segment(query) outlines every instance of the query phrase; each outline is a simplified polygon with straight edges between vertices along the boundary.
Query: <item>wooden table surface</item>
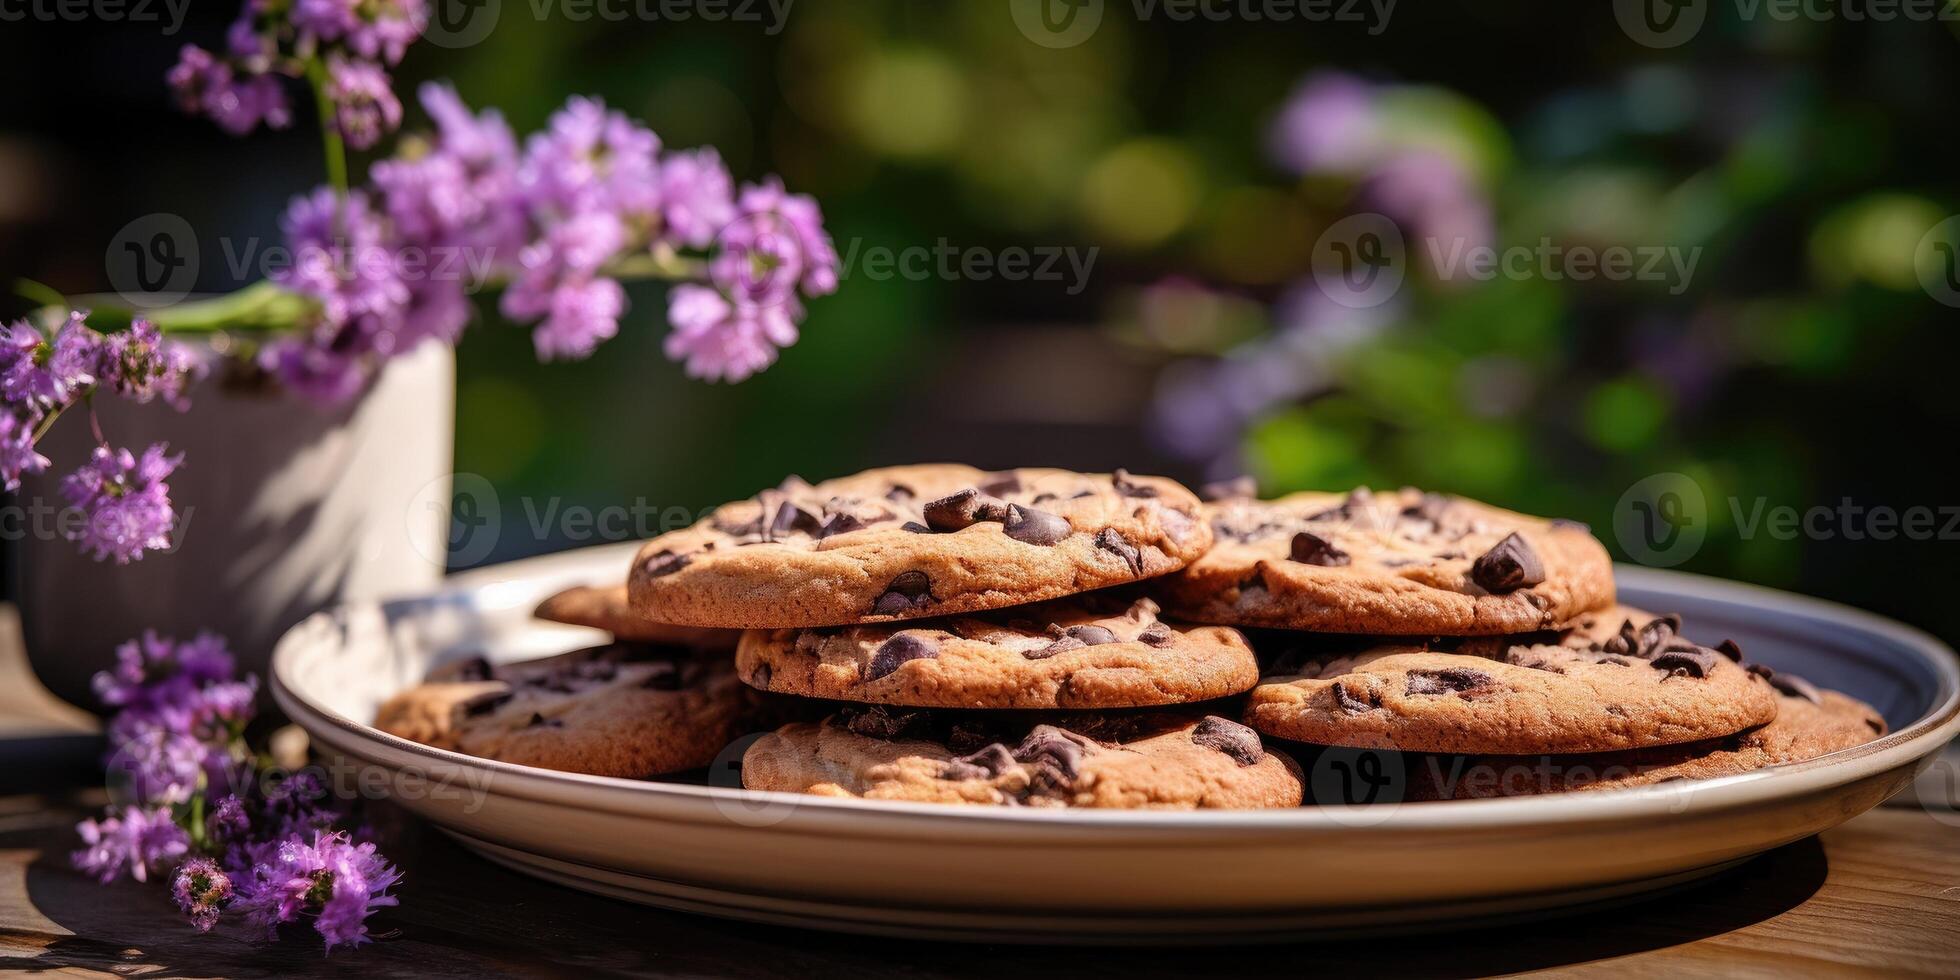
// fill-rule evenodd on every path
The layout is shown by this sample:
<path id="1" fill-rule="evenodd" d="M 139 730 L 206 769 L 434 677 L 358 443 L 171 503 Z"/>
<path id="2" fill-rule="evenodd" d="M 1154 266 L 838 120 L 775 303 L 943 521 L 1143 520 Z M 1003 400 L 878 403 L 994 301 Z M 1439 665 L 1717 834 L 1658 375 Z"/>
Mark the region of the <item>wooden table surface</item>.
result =
<path id="1" fill-rule="evenodd" d="M 1616 909 L 1461 933 L 1276 946 L 1125 950 L 959 945 L 826 934 L 662 912 L 541 883 L 479 860 L 420 821 L 392 809 L 376 814 L 386 852 L 403 866 L 402 905 L 371 920 L 389 939 L 324 958 L 310 931 L 273 945 L 252 943 L 249 931 L 230 925 L 200 937 L 176 918 L 164 886 L 126 883 L 103 888 L 69 868 L 73 824 L 99 802 L 99 792 L 67 797 L 22 795 L 0 798 L 0 970 L 96 976 L 259 976 L 460 977 L 500 975 L 808 978 L 822 976 L 986 977 L 1010 974 L 1088 978 L 1200 974 L 1311 976 L 1371 972 L 1421 976 L 1481 975 L 1539 970 L 1665 976 L 1960 975 L 1960 820 L 1938 820 L 1917 806 L 1879 808 L 1819 837 L 1786 846 L 1685 891 Z"/>

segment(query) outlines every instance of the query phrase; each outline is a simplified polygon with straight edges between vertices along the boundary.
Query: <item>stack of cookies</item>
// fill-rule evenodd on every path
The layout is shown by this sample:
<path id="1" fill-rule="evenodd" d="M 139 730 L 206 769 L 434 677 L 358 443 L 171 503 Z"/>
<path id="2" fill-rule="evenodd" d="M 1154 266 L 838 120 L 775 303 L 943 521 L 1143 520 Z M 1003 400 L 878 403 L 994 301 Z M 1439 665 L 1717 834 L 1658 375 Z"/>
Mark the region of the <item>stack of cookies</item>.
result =
<path id="1" fill-rule="evenodd" d="M 1610 560 L 1585 528 L 1413 490 L 1255 500 L 1248 486 L 1210 488 L 1206 503 L 1170 479 L 926 464 L 882 469 L 812 485 L 796 478 L 643 545 L 625 581 L 554 595 L 539 616 L 610 631 L 614 643 L 521 665 L 456 662 L 384 706 L 377 725 L 401 736 L 489 758 L 605 775 L 651 777 L 696 770 L 739 749 L 742 785 L 752 789 L 906 801 L 1076 807 L 1246 808 L 1296 806 L 1309 794 L 1301 773 L 1331 752 L 1369 752 L 1393 763 L 1360 800 L 1348 783 L 1332 802 L 1512 795 L 1726 774 L 1810 757 L 1876 737 L 1884 723 L 1859 702 L 1744 664 L 1733 642 L 1709 649 L 1683 638 L 1680 619 L 1616 607 Z"/>

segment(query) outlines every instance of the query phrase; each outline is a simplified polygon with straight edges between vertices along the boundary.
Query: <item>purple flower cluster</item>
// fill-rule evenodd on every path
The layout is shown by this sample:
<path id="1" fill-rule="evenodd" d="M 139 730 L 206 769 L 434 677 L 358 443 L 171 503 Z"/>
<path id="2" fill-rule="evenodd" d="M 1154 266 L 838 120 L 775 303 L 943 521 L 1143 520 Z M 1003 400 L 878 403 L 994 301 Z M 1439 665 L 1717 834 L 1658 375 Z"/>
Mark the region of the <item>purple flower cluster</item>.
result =
<path id="1" fill-rule="evenodd" d="M 836 290 L 839 261 L 814 200 L 787 193 L 776 179 L 738 189 L 713 149 L 665 153 L 658 135 L 595 99 L 574 98 L 522 146 L 497 112 L 474 113 L 447 86 L 427 85 L 419 95 L 436 128 L 430 139 L 373 167 L 371 187 L 340 196 L 325 188 L 293 201 L 283 225 L 296 261 L 275 280 L 318 303 L 318 315 L 302 335 L 273 341 L 263 351 L 264 366 L 291 387 L 321 402 L 334 403 L 357 393 L 376 364 L 431 339 L 452 343 L 470 320 L 469 292 L 491 279 L 507 282 L 499 309 L 514 322 L 534 323 L 533 345 L 542 360 L 583 358 L 616 333 L 628 304 L 618 268 L 622 263 L 651 263 L 663 274 L 695 279 L 671 291 L 667 350 L 694 377 L 738 381 L 770 365 L 778 348 L 795 342 L 802 299 Z M 681 253 L 712 248 L 704 264 Z"/>
<path id="2" fill-rule="evenodd" d="M 0 325 L 0 481 L 9 490 L 17 489 L 22 475 L 45 471 L 51 462 L 35 449 L 39 438 L 59 415 L 101 390 L 138 402 L 161 400 L 181 410 L 187 407 L 185 388 L 203 369 L 188 348 L 165 341 L 153 323 L 138 319 L 126 330 L 104 336 L 87 326 L 85 313 L 74 313 L 48 337 L 27 321 Z M 102 443 L 98 430 L 98 446 L 87 461 L 61 481 L 63 492 L 84 517 L 69 535 L 96 558 L 125 563 L 141 558 L 146 551 L 168 548 L 175 517 L 165 480 L 181 461 L 159 443 L 137 454 Z"/>
<path id="3" fill-rule="evenodd" d="M 1388 109 L 1390 89 L 1340 72 L 1322 71 L 1303 78 L 1275 120 L 1268 140 L 1273 157 L 1294 173 L 1341 176 L 1359 181 L 1365 204 L 1442 247 L 1472 248 L 1488 244 L 1493 236 L 1491 207 L 1473 175 L 1456 156 L 1399 138 Z"/>
<path id="4" fill-rule="evenodd" d="M 291 109 L 280 77 L 300 78 L 312 62 L 324 70 L 323 92 L 334 109 L 334 124 L 352 147 L 366 150 L 400 125 L 402 109 L 384 65 L 396 65 L 428 24 L 425 0 L 248 0 L 228 31 L 223 51 L 217 54 L 187 44 L 166 77 L 182 109 L 208 116 L 229 134 L 244 135 L 262 124 L 279 129 L 291 123 Z"/>
<path id="5" fill-rule="evenodd" d="M 398 903 L 390 892 L 402 875 L 377 853 L 376 845 L 333 828 L 340 815 L 320 778 L 306 771 L 275 780 L 252 770 L 242 733 L 252 716 L 256 682 L 235 679 L 232 659 L 221 638 L 205 634 L 183 644 L 149 634 L 120 648 L 116 667 L 95 677 L 96 692 L 117 712 L 109 725 L 111 781 L 119 800 L 104 817 L 78 825 L 84 847 L 71 856 L 77 867 L 106 883 L 126 875 L 140 882 L 176 866 L 169 879 L 172 899 L 198 932 L 209 931 L 230 911 L 271 938 L 282 925 L 309 918 L 328 948 L 368 942 L 366 920 L 375 910 Z"/>

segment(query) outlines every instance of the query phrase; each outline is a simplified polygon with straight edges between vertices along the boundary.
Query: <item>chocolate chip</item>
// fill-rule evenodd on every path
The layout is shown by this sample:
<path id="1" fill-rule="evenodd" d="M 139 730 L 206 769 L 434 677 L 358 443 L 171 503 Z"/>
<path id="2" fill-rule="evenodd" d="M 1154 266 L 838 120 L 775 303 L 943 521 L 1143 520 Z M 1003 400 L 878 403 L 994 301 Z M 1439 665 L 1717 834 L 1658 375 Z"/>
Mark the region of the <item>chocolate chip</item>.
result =
<path id="1" fill-rule="evenodd" d="M 1140 549 L 1126 540 L 1112 528 L 1104 528 L 1094 537 L 1094 543 L 1097 548 L 1117 556 L 1129 567 L 1133 574 L 1141 574 L 1143 570 L 1143 557 Z"/>
<path id="2" fill-rule="evenodd" d="M 1643 658 L 1649 658 L 1668 649 L 1678 649 L 1680 644 L 1676 642 L 1682 621 L 1676 614 L 1656 618 L 1641 626 L 1634 636 L 1633 654 Z"/>
<path id="3" fill-rule="evenodd" d="M 961 530 L 978 522 L 1001 521 L 1007 517 L 1007 508 L 1004 502 L 977 489 L 969 487 L 925 504 L 922 511 L 926 524 L 937 531 L 950 532 Z"/>
<path id="4" fill-rule="evenodd" d="M 1598 659 L 1596 663 L 1615 666 L 1630 666 L 1630 661 L 1618 656 L 1606 656 Z"/>
<path id="5" fill-rule="evenodd" d="M 1424 492 L 1418 502 L 1403 509 L 1400 515 L 1404 518 L 1428 522 L 1433 525 L 1441 525 L 1453 506 L 1453 501 L 1446 495 L 1430 492 Z"/>
<path id="6" fill-rule="evenodd" d="M 930 578 L 923 572 L 914 570 L 900 573 L 888 585 L 885 591 L 874 602 L 872 613 L 882 615 L 898 615 L 929 605 L 933 600 L 930 590 Z"/>
<path id="7" fill-rule="evenodd" d="M 1734 662 L 1740 662 L 1742 658 L 1742 652 L 1738 643 L 1732 639 L 1725 639 L 1714 649 Z"/>
<path id="8" fill-rule="evenodd" d="M 1067 635 L 1076 639 L 1089 646 L 1113 643 L 1117 642 L 1117 638 L 1113 631 L 1100 625 L 1089 624 L 1070 627 L 1066 630 Z"/>
<path id="9" fill-rule="evenodd" d="M 927 525 L 914 521 L 907 521 L 900 526 L 902 530 L 912 533 L 933 533 L 933 530 Z"/>
<path id="10" fill-rule="evenodd" d="M 433 683 L 457 683 L 487 681 L 493 677 L 492 668 L 488 661 L 480 654 L 460 660 L 452 661 L 437 666 L 427 674 L 426 681 Z"/>
<path id="11" fill-rule="evenodd" d="M 512 700 L 515 694 L 507 690 L 501 691 L 488 691 L 475 695 L 461 703 L 462 714 L 467 717 L 477 717 L 488 714 Z"/>
<path id="12" fill-rule="evenodd" d="M 1011 754 L 1017 762 L 1052 766 L 1063 775 L 1071 779 L 1077 774 L 1087 745 L 1087 739 L 1051 725 L 1036 725 Z"/>
<path id="13" fill-rule="evenodd" d="M 1749 672 L 1767 681 L 1778 692 L 1788 696 L 1800 698 L 1815 704 L 1822 705 L 1822 696 L 1818 689 L 1802 678 L 1794 675 L 1779 673 L 1764 665 L 1752 664 L 1747 667 Z"/>
<path id="14" fill-rule="evenodd" d="M 1333 545 L 1323 537 L 1302 530 L 1293 536 L 1289 558 L 1293 561 L 1310 565 L 1330 567 L 1347 566 L 1351 560 L 1349 554 Z"/>
<path id="15" fill-rule="evenodd" d="M 1207 483 L 1201 489 L 1201 497 L 1208 501 L 1218 501 L 1235 499 L 1256 498 L 1258 490 L 1256 482 L 1252 477 L 1243 475 L 1231 479 Z"/>
<path id="16" fill-rule="evenodd" d="M 823 523 L 816 536 L 820 539 L 828 538 L 861 529 L 867 526 L 865 522 L 850 513 L 834 513 Z"/>
<path id="17" fill-rule="evenodd" d="M 678 554 L 666 548 L 644 560 L 642 568 L 648 578 L 660 578 L 677 572 L 689 563 L 690 559 L 687 554 Z"/>
<path id="18" fill-rule="evenodd" d="M 1192 729 L 1191 740 L 1195 744 L 1221 752 L 1230 757 L 1242 767 L 1255 764 L 1263 758 L 1265 753 L 1259 736 L 1247 726 L 1216 716 L 1206 716 Z"/>
<path id="19" fill-rule="evenodd" d="M 1440 695 L 1469 692 L 1490 686 L 1495 683 L 1494 679 L 1484 672 L 1462 667 L 1449 667 L 1433 670 L 1410 670 L 1406 675 L 1405 696 Z"/>
<path id="20" fill-rule="evenodd" d="M 773 666 L 767 663 L 762 663 L 756 665 L 750 672 L 747 680 L 750 685 L 762 690 L 769 690 L 773 679 Z"/>
<path id="21" fill-rule="evenodd" d="M 1137 640 L 1149 646 L 1159 648 L 1169 647 L 1175 643 L 1176 636 L 1174 631 L 1162 623 L 1153 623 L 1141 632 Z"/>
<path id="22" fill-rule="evenodd" d="M 1021 492 L 1022 485 L 1017 473 L 1013 471 L 1004 471 L 999 473 L 989 474 L 988 479 L 977 487 L 983 493 L 997 496 Z"/>
<path id="23" fill-rule="evenodd" d="M 901 502 L 912 499 L 916 496 L 916 492 L 908 485 L 894 483 L 887 491 L 885 495 L 887 499 L 896 502 Z"/>
<path id="24" fill-rule="evenodd" d="M 1659 653 L 1648 660 L 1649 665 L 1660 670 L 1681 673 L 1698 678 L 1706 677 L 1719 663 L 1719 655 L 1704 648 L 1692 650 L 1670 650 Z"/>
<path id="25" fill-rule="evenodd" d="M 997 777 L 1015 767 L 1018 763 L 1008 748 L 1000 742 L 993 742 L 969 754 L 955 758 L 949 764 L 949 768 L 955 766 L 964 767 L 962 771 L 969 774 L 954 776 L 942 774 L 941 778 L 988 778 Z"/>
<path id="26" fill-rule="evenodd" d="M 1003 528 L 1007 536 L 1015 540 L 1034 545 L 1051 546 L 1067 538 L 1073 530 L 1069 520 L 1054 514 L 1018 505 L 1009 505 Z"/>
<path id="27" fill-rule="evenodd" d="M 797 532 L 813 533 L 819 530 L 821 525 L 818 516 L 785 499 L 777 505 L 768 526 L 769 536 L 773 538 Z"/>
<path id="28" fill-rule="evenodd" d="M 1140 498 L 1153 498 L 1158 496 L 1160 491 L 1155 487 L 1134 482 L 1131 475 L 1127 470 L 1119 468 L 1115 470 L 1111 477 L 1113 487 L 1121 496 Z"/>
<path id="29" fill-rule="evenodd" d="M 874 651 L 862 680 L 866 682 L 875 681 L 891 674 L 901 665 L 912 660 L 937 658 L 938 652 L 937 644 L 930 639 L 914 633 L 904 632 L 894 635 L 885 641 Z"/>
<path id="30" fill-rule="evenodd" d="M 846 707 L 838 712 L 837 719 L 847 730 L 859 735 L 884 740 L 892 740 L 907 734 L 923 730 L 930 723 L 927 714 L 919 711 L 897 712 L 880 705 Z"/>
<path id="31" fill-rule="evenodd" d="M 1349 690 L 1346 682 L 1336 680 L 1331 686 L 1332 694 L 1338 706 L 1347 713 L 1354 714 L 1376 709 L 1380 707 L 1379 700 L 1373 691 L 1363 686 L 1365 697 L 1357 697 Z"/>
<path id="32" fill-rule="evenodd" d="M 1473 562 L 1470 576 L 1477 585 L 1494 594 L 1508 593 L 1524 587 L 1537 585 L 1545 580 L 1543 565 L 1534 551 L 1520 534 L 1513 532 Z"/>

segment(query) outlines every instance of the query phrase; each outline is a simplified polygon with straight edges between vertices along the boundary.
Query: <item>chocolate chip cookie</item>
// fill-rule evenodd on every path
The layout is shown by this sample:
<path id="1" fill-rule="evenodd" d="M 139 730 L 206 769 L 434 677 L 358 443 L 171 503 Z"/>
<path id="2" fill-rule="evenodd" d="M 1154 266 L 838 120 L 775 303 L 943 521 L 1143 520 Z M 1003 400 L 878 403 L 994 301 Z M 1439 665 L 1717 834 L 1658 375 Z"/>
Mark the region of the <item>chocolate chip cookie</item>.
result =
<path id="1" fill-rule="evenodd" d="M 547 598 L 536 608 L 535 615 L 540 619 L 603 630 L 619 641 L 681 646 L 704 651 L 732 651 L 740 638 L 740 631 L 671 625 L 651 620 L 634 611 L 628 600 L 626 587 L 621 584 L 614 586 L 579 586 L 566 589 Z"/>
<path id="2" fill-rule="evenodd" d="M 1581 625 L 1561 634 L 1463 641 L 1452 650 L 1389 645 L 1303 668 L 1297 675 L 1269 677 L 1250 693 L 1246 721 L 1265 734 L 1318 744 L 1420 752 L 1515 754 L 1601 752 L 1699 741 L 1731 735 L 1771 721 L 1778 714 L 1775 692 L 1763 677 L 1744 668 L 1733 642 L 1710 649 L 1681 637 L 1679 619 L 1621 609 L 1582 618 Z"/>
<path id="3" fill-rule="evenodd" d="M 1614 600 L 1611 563 L 1605 550 L 1582 525 L 1515 514 L 1472 501 L 1407 488 L 1394 492 L 1300 493 L 1267 502 L 1239 496 L 1206 504 L 1206 516 L 1217 540 L 1213 549 L 1186 569 L 1152 585 L 1167 609 L 1176 616 L 1202 622 L 1379 635 L 1498 635 L 1553 628 Z"/>
<path id="4" fill-rule="evenodd" d="M 1750 772 L 1771 766 L 1800 762 L 1871 741 L 1887 732 L 1885 722 L 1872 707 L 1838 692 L 1820 690 L 1792 675 L 1774 674 L 1752 664 L 1751 669 L 1765 674 L 1778 692 L 1778 711 L 1775 720 L 1725 739 L 1616 753 L 1524 756 L 1425 756 L 1411 766 L 1412 799 L 1463 799 L 1529 795 L 1580 790 L 1636 787 L 1686 779 L 1707 779 Z"/>
<path id="5" fill-rule="evenodd" d="M 963 708 L 1112 708 L 1158 706 L 1227 696 L 1250 689 L 1258 680 L 1257 661 L 1242 635 L 1228 627 L 1175 625 L 1159 620 L 1157 604 L 1145 597 L 1130 601 L 1094 594 L 1003 611 L 901 624 L 745 632 L 735 661 L 741 679 L 761 690 L 813 697 L 920 707 Z"/>
<path id="6" fill-rule="evenodd" d="M 1060 716 L 1047 723 L 983 720 L 954 713 L 905 712 L 874 706 L 848 708 L 818 724 L 792 724 L 759 739 L 744 754 L 742 773 L 745 788 L 912 802 L 1111 808 L 1259 808 L 1296 806 L 1303 796 L 1297 766 L 1282 754 L 1266 752 L 1255 731 L 1220 717 L 1170 714 Z"/>
<path id="7" fill-rule="evenodd" d="M 877 469 L 811 486 L 794 478 L 751 499 L 727 504 L 693 527 L 658 537 L 644 545 L 628 574 L 632 604 L 645 617 L 676 624 L 728 628 L 783 628 L 881 622 L 967 613 L 1051 599 L 1173 572 L 1203 553 L 1212 541 L 1195 496 L 1171 480 L 1126 474 L 1088 475 L 1050 468 L 987 472 L 952 463 Z"/>
<path id="8" fill-rule="evenodd" d="M 480 658 L 451 663 L 432 673 L 426 682 L 391 698 L 378 711 L 375 727 L 403 738 L 488 759 L 557 770 L 618 777 L 644 777 L 707 766 L 727 743 L 742 733 L 753 695 L 737 680 L 726 657 L 701 657 L 681 648 L 619 643 L 537 660 L 492 667 Z"/>

